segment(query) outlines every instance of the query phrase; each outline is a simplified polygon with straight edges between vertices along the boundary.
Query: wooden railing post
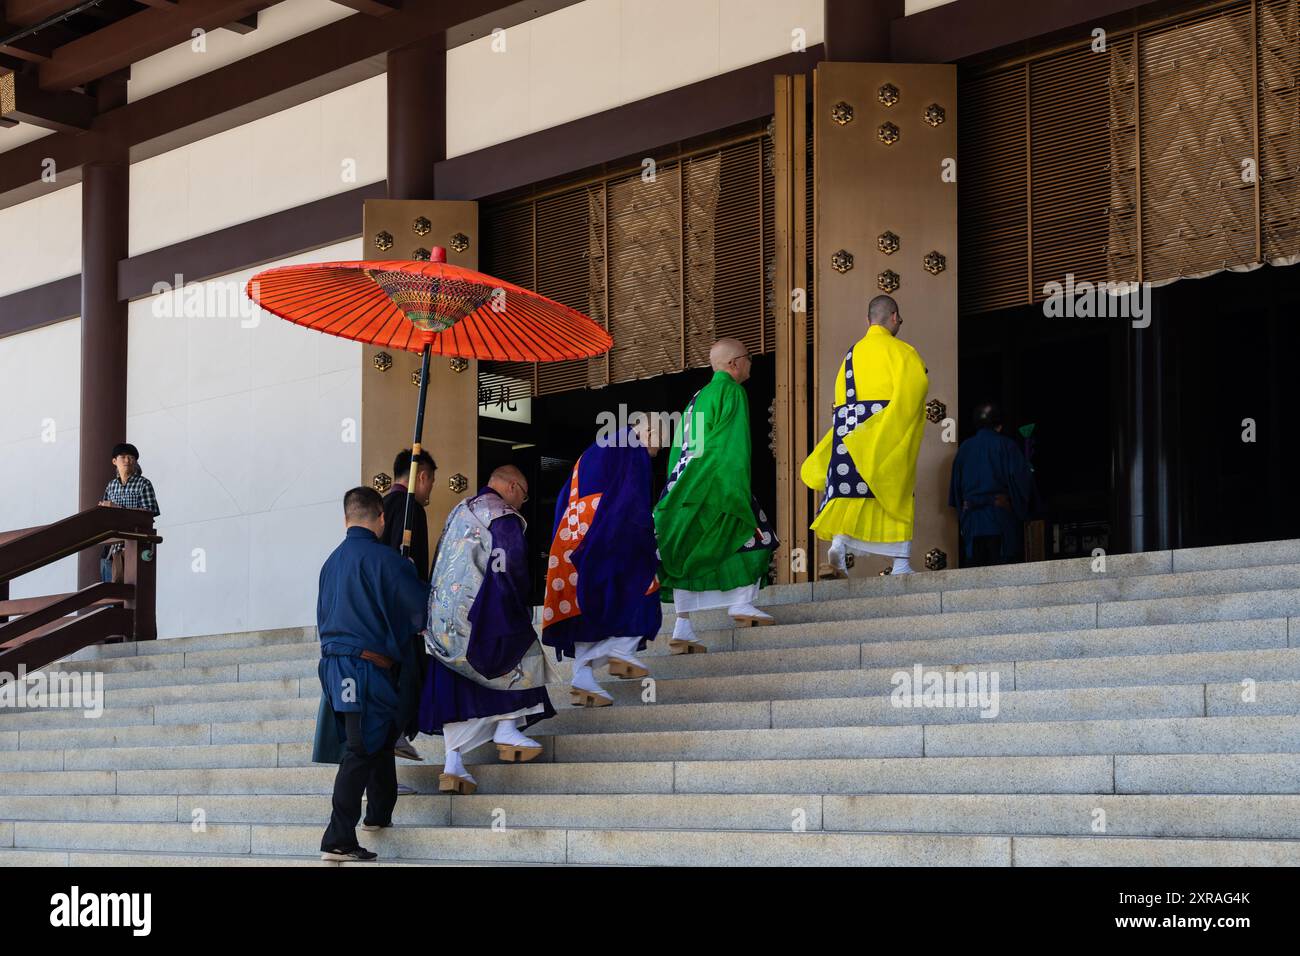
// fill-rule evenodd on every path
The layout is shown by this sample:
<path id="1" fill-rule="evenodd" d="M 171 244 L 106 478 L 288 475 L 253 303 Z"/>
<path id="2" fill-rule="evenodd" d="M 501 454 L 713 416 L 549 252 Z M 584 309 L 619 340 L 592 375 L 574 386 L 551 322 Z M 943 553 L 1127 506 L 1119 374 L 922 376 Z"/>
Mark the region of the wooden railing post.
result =
<path id="1" fill-rule="evenodd" d="M 132 595 L 125 605 L 133 614 L 133 633 L 125 636 L 133 641 L 152 640 L 157 638 L 156 615 L 156 589 L 157 543 L 151 540 L 129 540 L 126 544 L 124 567 L 124 583 L 132 586 Z"/>

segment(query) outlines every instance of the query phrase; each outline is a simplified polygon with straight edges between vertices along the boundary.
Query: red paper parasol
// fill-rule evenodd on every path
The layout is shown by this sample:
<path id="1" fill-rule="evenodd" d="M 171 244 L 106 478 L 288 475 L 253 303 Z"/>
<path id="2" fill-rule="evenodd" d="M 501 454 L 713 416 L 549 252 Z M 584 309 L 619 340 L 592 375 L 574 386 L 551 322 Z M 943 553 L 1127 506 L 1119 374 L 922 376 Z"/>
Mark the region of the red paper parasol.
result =
<path id="1" fill-rule="evenodd" d="M 417 472 L 431 355 L 509 361 L 548 362 L 590 357 L 608 352 L 614 341 L 602 327 L 577 311 L 531 291 L 475 271 L 447 264 L 443 247 L 433 247 L 430 261 L 399 260 L 316 263 L 274 268 L 256 274 L 246 286 L 246 294 L 262 308 L 290 322 L 330 334 L 377 346 L 423 353 L 411 467 L 408 484 L 402 554 L 409 552 L 411 495 Z"/>
<path id="2" fill-rule="evenodd" d="M 614 344 L 605 329 L 575 310 L 516 285 L 438 260 L 439 247 L 432 262 L 404 260 L 318 263 L 274 268 L 257 274 L 248 285 L 248 295 L 263 308 L 284 319 L 326 333 L 382 347 L 421 352 L 427 343 L 433 355 L 508 361 L 559 361 L 603 354 Z"/>

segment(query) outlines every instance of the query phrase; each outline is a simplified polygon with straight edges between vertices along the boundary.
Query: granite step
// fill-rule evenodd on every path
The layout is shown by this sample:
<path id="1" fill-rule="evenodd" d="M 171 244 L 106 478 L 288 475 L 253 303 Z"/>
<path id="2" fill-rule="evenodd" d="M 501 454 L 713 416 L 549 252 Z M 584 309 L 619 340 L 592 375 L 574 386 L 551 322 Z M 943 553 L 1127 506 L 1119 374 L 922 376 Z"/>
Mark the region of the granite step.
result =
<path id="1" fill-rule="evenodd" d="M 1219 795 L 973 794 L 876 794 L 868 795 L 827 795 L 821 798 L 821 821 L 824 829 L 902 832 L 998 833 L 1081 836 L 1102 832 L 1109 836 L 1226 838 L 1231 839 L 1300 839 L 1300 795 Z M 453 802 L 452 822 L 455 826 L 466 800 L 485 802 L 520 799 L 517 797 L 459 797 Z M 540 824 L 547 819 L 544 808 L 539 808 L 535 815 Z"/>
<path id="2" fill-rule="evenodd" d="M 990 690 L 995 674 L 999 691 L 1098 688 L 1110 687 L 1259 682 L 1282 684 L 1300 679 L 1300 648 L 1268 648 L 1259 650 L 1205 652 L 943 665 L 926 663 L 924 669 L 964 675 L 963 680 L 983 679 Z M 314 682 L 288 680 L 223 684 L 176 685 L 168 688 L 130 688 L 105 694 L 107 707 L 91 726 L 83 710 L 49 709 L 6 713 L 0 724 L 0 749 L 13 749 L 12 734 L 60 728 L 90 729 L 126 725 L 215 723 L 314 718 L 320 694 Z M 884 695 L 896 689 L 899 673 L 911 675 L 914 669 L 898 666 L 655 680 L 653 704 L 646 703 L 646 689 L 640 681 L 610 683 L 607 688 L 618 704 L 641 707 L 672 704 L 830 698 Z M 162 699 L 188 702 L 129 706 L 159 691 Z M 564 709 L 565 687 L 554 687 L 551 695 Z"/>
<path id="3" fill-rule="evenodd" d="M 978 711 L 967 708 L 909 708 L 892 706 L 888 695 L 790 700 L 726 701 L 646 705 L 639 702 L 599 709 L 561 708 L 555 718 L 535 724 L 529 733 L 543 736 L 556 733 L 589 734 L 683 729 L 737 729 L 760 726 L 787 727 L 851 726 L 983 722 Z M 78 725 L 0 733 L 0 752 L 16 750 L 86 749 L 100 747 L 181 747 L 208 744 L 301 744 L 313 738 L 315 713 L 311 717 L 190 724 Z M 1207 692 L 1201 684 L 1000 692 L 998 722 L 1036 720 L 1190 717 L 1205 715 Z M 1238 685 L 1210 685 L 1209 697 L 1216 716 L 1257 716 L 1264 713 L 1300 714 L 1300 683 L 1258 684 L 1256 705 L 1237 705 Z M 421 735 L 416 746 L 426 757 L 441 754 L 438 738 Z"/>
<path id="4" fill-rule="evenodd" d="M 1155 758 L 1095 756 L 1019 757 L 928 757 L 589 762 L 570 763 L 482 764 L 474 769 L 482 793 L 789 793 L 935 792 L 940 793 L 1044 792 L 1114 792 L 1114 761 Z M 0 795 L 185 794 L 330 794 L 336 769 L 329 765 L 294 767 L 142 770 L 36 771 L 0 774 Z M 437 764 L 401 765 L 398 777 L 421 793 L 437 793 Z M 1259 759 L 1271 779 L 1276 777 L 1276 762 L 1295 755 L 1236 755 L 1240 760 Z M 1225 792 L 1244 792 L 1252 777 L 1244 769 Z M 1279 792 L 1275 780 L 1268 792 Z"/>
<path id="5" fill-rule="evenodd" d="M 795 825 L 811 831 L 917 832 L 1084 836 L 1103 831 L 1107 836 L 1300 839 L 1300 795 L 911 794 L 831 795 L 785 794 L 577 794 L 544 795 L 478 794 L 469 797 L 415 796 L 400 799 L 394 815 L 397 826 L 492 828 L 509 827 L 791 831 Z M 253 797 L 201 796 L 0 797 L 0 814 L 9 822 L 193 823 L 198 818 L 206 824 L 296 824 L 321 827 L 328 810 L 318 796 L 266 795 Z"/>
<path id="6" fill-rule="evenodd" d="M 449 861 L 662 866 L 783 865 L 796 858 L 805 865 L 866 865 L 1023 866 L 1089 863 L 1097 865 L 1295 865 L 1300 862 L 1300 841 L 1107 837 L 1053 837 L 961 834 L 668 830 L 442 827 L 403 826 L 368 835 L 369 846 L 389 861 L 441 858 Z M 75 852 L 190 853 L 309 859 L 320 843 L 320 827 L 303 825 L 214 825 L 197 834 L 186 824 L 18 823 L 13 832 L 13 849 Z"/>
<path id="7" fill-rule="evenodd" d="M 655 679 L 723 674 L 817 671 L 837 667 L 907 665 L 921 659 L 941 664 L 1084 657 L 1189 653 L 1194 651 L 1286 648 L 1289 640 L 1287 618 L 1002 634 L 917 641 L 884 641 L 862 643 L 856 655 L 851 644 L 814 645 L 809 647 L 727 652 L 725 645 L 712 655 L 648 656 Z M 314 689 L 319 659 L 317 646 L 304 644 L 301 656 L 265 662 L 104 672 L 104 687 L 119 705 L 126 703 L 116 692 L 128 688 L 160 688 L 199 684 L 220 684 L 297 679 Z M 572 666 L 568 660 L 557 668 L 567 680 Z"/>

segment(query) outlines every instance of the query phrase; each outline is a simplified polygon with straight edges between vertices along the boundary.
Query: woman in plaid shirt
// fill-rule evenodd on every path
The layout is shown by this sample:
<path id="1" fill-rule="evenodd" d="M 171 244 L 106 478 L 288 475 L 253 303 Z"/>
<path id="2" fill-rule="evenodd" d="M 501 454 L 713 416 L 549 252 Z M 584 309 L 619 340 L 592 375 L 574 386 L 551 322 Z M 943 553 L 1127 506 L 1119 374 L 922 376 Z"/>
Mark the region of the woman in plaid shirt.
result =
<path id="1" fill-rule="evenodd" d="M 118 472 L 107 484 L 100 506 L 131 508 L 150 511 L 156 518 L 160 513 L 152 483 L 142 475 L 138 467 L 139 452 L 133 444 L 119 443 L 113 448 L 112 462 Z M 117 541 L 107 546 L 101 560 L 101 580 L 108 583 L 121 579 L 121 560 L 116 557 L 124 551 L 124 542 Z"/>

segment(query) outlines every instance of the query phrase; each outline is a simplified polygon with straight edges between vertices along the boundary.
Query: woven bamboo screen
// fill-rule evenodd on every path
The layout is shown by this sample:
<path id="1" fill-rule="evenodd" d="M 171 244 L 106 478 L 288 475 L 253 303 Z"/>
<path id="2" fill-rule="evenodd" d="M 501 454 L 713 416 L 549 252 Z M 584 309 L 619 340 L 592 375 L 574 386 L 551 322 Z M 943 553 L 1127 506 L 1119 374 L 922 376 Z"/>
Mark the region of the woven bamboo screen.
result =
<path id="1" fill-rule="evenodd" d="M 1089 39 L 1072 48 L 963 76 L 961 100 L 960 242 L 963 265 L 962 312 L 971 313 L 1042 301 L 1045 283 L 1089 280 L 1167 282 L 1229 269 L 1249 270 L 1262 263 L 1291 264 L 1300 257 L 1300 0 L 1242 0 L 1219 4 L 1107 37 L 1105 50 L 1094 52 Z"/>
<path id="2" fill-rule="evenodd" d="M 755 354 L 773 349 L 775 314 L 772 300 L 774 219 L 770 137 L 757 134 L 733 144 L 657 164 L 652 181 L 639 173 L 586 182 L 540 197 L 486 204 L 481 209 L 483 271 L 540 292 L 589 315 L 610 330 L 615 345 L 607 356 L 564 363 L 480 363 L 480 393 L 521 397 L 630 381 L 707 365 L 709 347 L 720 336 L 736 336 Z"/>

